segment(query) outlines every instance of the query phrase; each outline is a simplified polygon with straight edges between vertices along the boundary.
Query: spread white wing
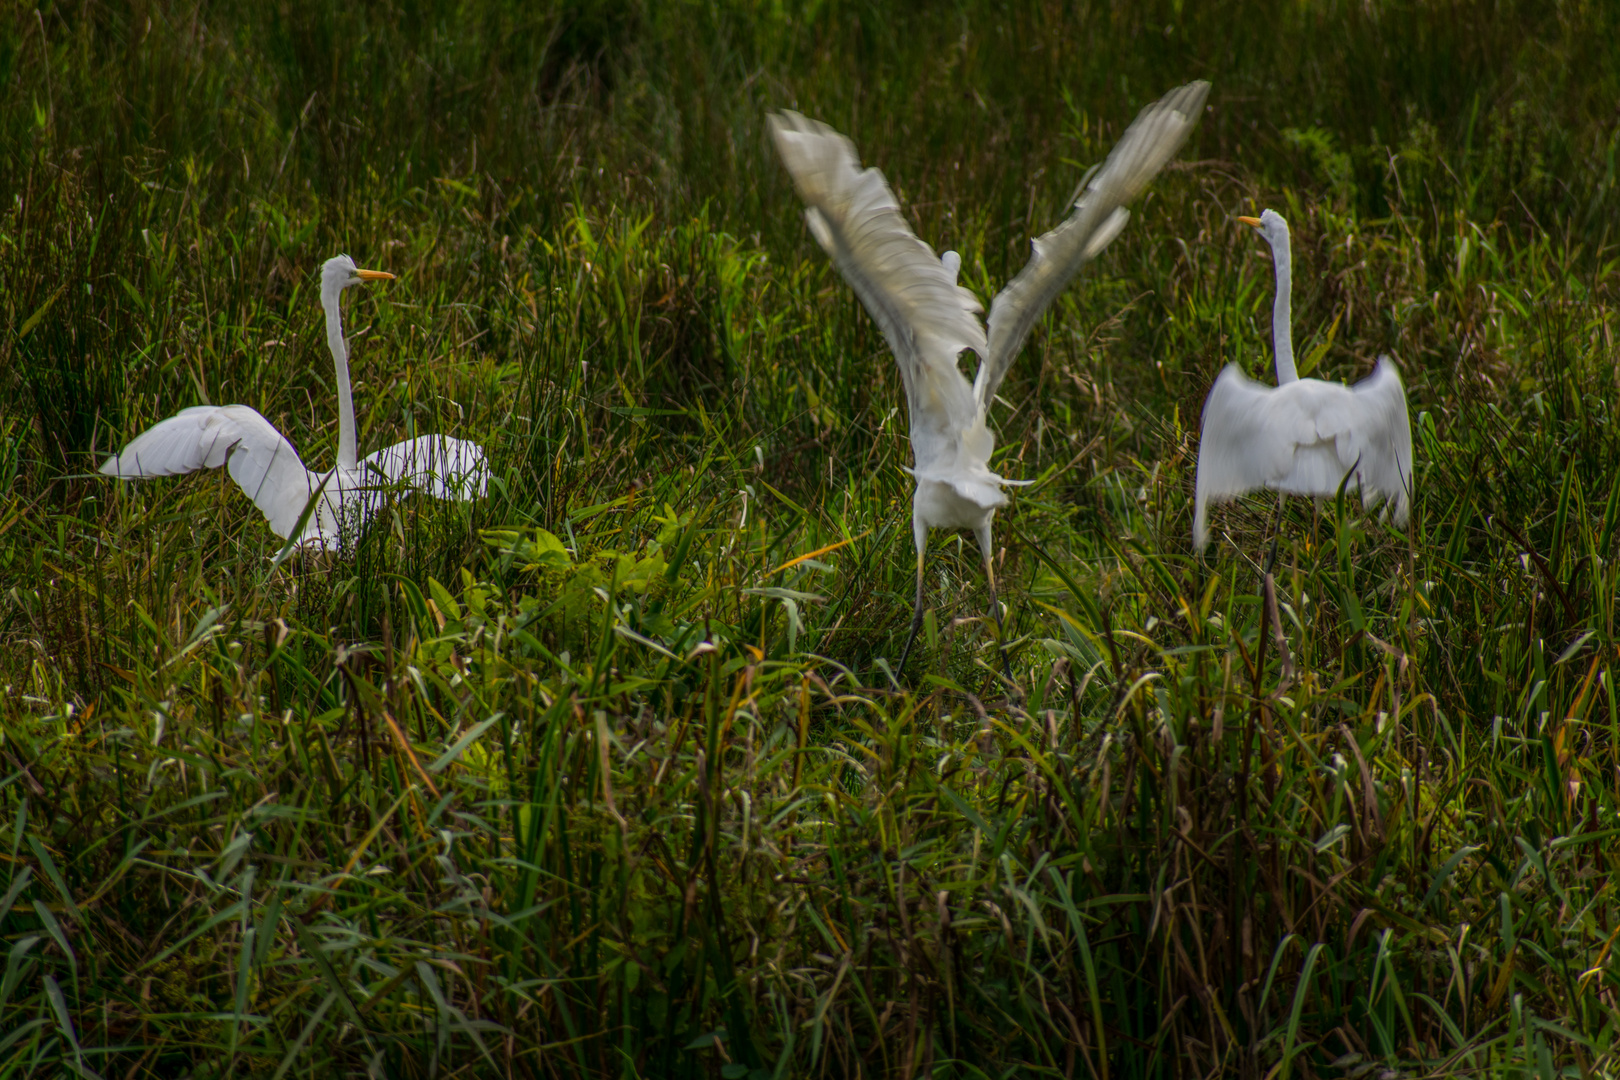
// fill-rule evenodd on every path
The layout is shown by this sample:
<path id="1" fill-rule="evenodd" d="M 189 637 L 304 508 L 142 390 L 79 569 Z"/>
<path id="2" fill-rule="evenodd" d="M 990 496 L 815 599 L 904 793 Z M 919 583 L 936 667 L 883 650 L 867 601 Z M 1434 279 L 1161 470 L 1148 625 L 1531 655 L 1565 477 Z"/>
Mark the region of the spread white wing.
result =
<path id="1" fill-rule="evenodd" d="M 1200 117 L 1210 87 L 1207 81 L 1195 81 L 1172 91 L 1140 113 L 1085 188 L 1072 213 L 1061 225 L 1033 241 L 1033 253 L 1025 268 L 993 299 L 988 322 L 989 352 L 976 377 L 973 389 L 979 409 L 986 414 L 1007 369 L 1021 348 L 1035 322 L 1084 265 L 1096 257 L 1118 234 L 1128 219 L 1127 204 L 1134 200 L 1180 149 Z"/>
<path id="2" fill-rule="evenodd" d="M 402 442 L 374 453 L 361 460 L 358 471 L 361 484 L 372 482 L 387 485 L 403 482 L 426 494 L 439 499 L 468 500 L 486 495 L 489 471 L 483 450 L 473 442 L 440 435 L 429 435 Z"/>
<path id="3" fill-rule="evenodd" d="M 1200 549 L 1207 543 L 1207 505 L 1261 488 L 1302 495 L 1333 496 L 1348 473 L 1370 503 L 1388 500 L 1388 513 L 1398 525 L 1406 521 L 1412 484 L 1412 445 L 1406 398 L 1399 375 L 1389 357 L 1381 357 L 1369 377 L 1353 386 L 1307 378 L 1273 388 L 1250 380 L 1235 366 L 1228 366 L 1216 380 L 1205 404 L 1195 487 L 1194 544 Z"/>
<path id="4" fill-rule="evenodd" d="M 292 444 L 256 410 L 242 405 L 190 407 L 148 429 L 100 467 L 103 474 L 132 480 L 175 475 L 228 464 L 231 477 L 261 510 L 275 533 L 284 538 L 290 535 L 320 479 L 305 468 Z"/>
<path id="5" fill-rule="evenodd" d="M 897 360 L 906 389 L 917 475 L 961 484 L 963 496 L 979 500 L 992 497 L 983 487 L 1001 482 L 986 466 L 994 442 L 978 414 L 969 382 L 956 365 L 959 354 L 968 349 L 985 358 L 988 344 L 978 317 L 983 308 L 971 292 L 955 284 L 956 264 L 945 265 L 908 227 L 882 174 L 876 168 L 861 169 L 852 142 L 828 126 L 790 111 L 771 115 L 770 124 L 776 147 L 805 205 L 809 228 L 880 328 Z M 994 488 L 994 506 L 1003 501 L 998 488 Z"/>

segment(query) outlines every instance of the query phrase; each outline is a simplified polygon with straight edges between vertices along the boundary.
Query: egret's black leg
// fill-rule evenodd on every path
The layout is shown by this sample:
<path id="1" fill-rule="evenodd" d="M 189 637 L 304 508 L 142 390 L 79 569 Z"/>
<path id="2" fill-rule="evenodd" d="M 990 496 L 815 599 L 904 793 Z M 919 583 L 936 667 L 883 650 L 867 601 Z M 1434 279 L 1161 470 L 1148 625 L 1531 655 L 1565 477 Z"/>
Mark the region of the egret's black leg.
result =
<path id="1" fill-rule="evenodd" d="M 903 671 L 908 657 L 920 629 L 924 614 L 924 602 L 923 551 L 919 546 L 916 562 L 916 589 L 914 603 L 914 613 L 909 632 L 898 664 L 895 670 L 896 677 Z"/>
<path id="2" fill-rule="evenodd" d="M 987 519 L 976 531 L 976 536 L 983 557 L 988 586 L 991 611 L 998 630 L 997 645 L 1004 675 L 1010 676 L 1010 667 L 1004 647 L 1004 626 L 997 595 L 993 562 L 993 539 L 991 529 L 991 519 Z"/>
<path id="3" fill-rule="evenodd" d="M 1269 576 L 1272 572 L 1278 548 L 1278 542 L 1280 538 L 1280 522 L 1285 496 L 1280 493 L 1272 530 L 1273 539 L 1263 573 Z"/>
<path id="4" fill-rule="evenodd" d="M 997 629 L 997 644 L 1004 676 L 1011 678 L 1010 667 L 1004 644 L 1004 625 L 997 594 L 994 570 L 991 559 L 987 551 L 985 561 L 985 568 L 987 577 L 990 605 Z"/>

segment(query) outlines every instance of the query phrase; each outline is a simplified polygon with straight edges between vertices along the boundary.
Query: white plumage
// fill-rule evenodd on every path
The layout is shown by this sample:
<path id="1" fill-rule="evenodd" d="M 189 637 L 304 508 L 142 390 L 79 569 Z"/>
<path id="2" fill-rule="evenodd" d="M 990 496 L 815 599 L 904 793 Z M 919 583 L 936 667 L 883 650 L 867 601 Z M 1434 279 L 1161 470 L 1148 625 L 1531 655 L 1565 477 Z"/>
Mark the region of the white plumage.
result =
<path id="1" fill-rule="evenodd" d="M 468 499 L 485 495 L 489 471 L 481 448 L 472 442 L 436 435 L 407 440 L 357 461 L 355 423 L 345 344 L 341 328 L 340 296 L 344 288 L 367 280 L 392 279 L 391 274 L 357 268 L 348 255 L 339 255 L 323 264 L 321 300 L 326 314 L 328 343 L 334 357 L 339 403 L 339 444 L 336 469 L 321 475 L 306 469 L 293 445 L 261 414 L 247 405 L 192 406 L 142 433 L 100 467 L 103 474 L 128 479 L 147 479 L 227 466 L 233 479 L 261 510 L 276 536 L 291 538 L 312 497 L 319 496 L 297 538 L 298 544 L 320 549 L 341 549 L 346 530 L 351 534 L 381 505 L 383 491 L 400 483 L 440 499 Z"/>
<path id="2" fill-rule="evenodd" d="M 439 500 L 464 501 L 483 497 L 487 491 L 488 469 L 481 446 L 473 442 L 440 435 L 428 435 L 405 441 L 375 452 L 359 462 L 358 474 L 362 481 L 389 486 L 403 484 Z"/>
<path id="3" fill-rule="evenodd" d="M 1208 506 L 1263 487 L 1298 495 L 1333 496 L 1347 477 L 1371 505 L 1387 500 L 1387 513 L 1399 525 L 1408 517 L 1412 484 L 1412 448 L 1406 396 L 1393 360 L 1381 355 L 1369 377 L 1352 386 L 1296 376 L 1289 321 L 1291 282 L 1289 231 L 1285 219 L 1269 209 L 1259 218 L 1238 219 L 1259 229 L 1272 247 L 1278 275 L 1273 324 L 1278 386 L 1272 388 L 1248 379 L 1235 364 L 1227 366 L 1215 380 L 1204 407 L 1195 489 L 1194 544 L 1201 549 L 1208 542 Z"/>
<path id="4" fill-rule="evenodd" d="M 1012 483 L 988 467 L 995 440 L 985 421 L 1007 367 L 1050 302 L 1122 229 L 1129 215 L 1124 205 L 1137 196 L 1181 146 L 1199 117 L 1210 86 L 1201 80 L 1179 88 L 1142 111 L 1086 187 L 1065 223 L 1035 240 L 1030 262 L 993 301 L 987 331 L 979 318 L 983 308 L 972 292 L 955 284 L 961 258 L 951 251 L 939 257 L 912 232 L 882 174 L 875 167 L 862 170 L 852 141 L 826 125 L 790 111 L 769 118 L 776 147 L 805 205 L 810 230 L 877 323 L 897 361 L 907 397 L 914 465 L 913 533 L 917 556 L 917 594 L 910 634 L 899 663 L 902 668 L 922 620 L 923 558 L 930 527 L 973 529 L 985 560 L 993 608 L 999 621 L 991 563 L 991 524 L 995 510 L 1007 502 L 1003 487 Z M 980 356 L 980 366 L 972 384 L 959 370 L 957 357 L 968 350 Z"/>

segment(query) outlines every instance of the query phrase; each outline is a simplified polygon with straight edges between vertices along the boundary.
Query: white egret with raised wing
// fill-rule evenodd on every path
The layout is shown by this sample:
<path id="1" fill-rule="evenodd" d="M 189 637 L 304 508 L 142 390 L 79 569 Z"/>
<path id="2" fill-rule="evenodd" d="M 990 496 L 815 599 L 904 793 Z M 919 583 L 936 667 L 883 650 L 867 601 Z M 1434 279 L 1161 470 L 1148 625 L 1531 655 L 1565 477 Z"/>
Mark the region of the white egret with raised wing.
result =
<path id="1" fill-rule="evenodd" d="M 325 313 L 327 341 L 335 363 L 339 421 L 336 467 L 325 474 L 306 468 L 292 444 L 261 414 L 247 405 L 204 405 L 187 408 L 143 432 L 101 466 L 102 474 L 128 479 L 149 479 L 226 466 L 239 487 L 255 502 L 278 537 L 293 538 L 298 546 L 338 551 L 382 502 L 382 491 L 400 484 L 441 499 L 467 500 L 485 495 L 489 471 L 482 449 L 474 442 L 433 434 L 401 442 L 361 459 L 357 458 L 357 433 L 340 305 L 342 291 L 361 282 L 393 279 L 391 273 L 358 268 L 347 254 L 325 261 L 321 273 L 321 300 Z"/>
<path id="2" fill-rule="evenodd" d="M 1273 340 L 1278 387 L 1269 387 L 1248 378 L 1235 363 L 1226 367 L 1213 384 L 1204 407 L 1195 488 L 1193 541 L 1200 550 L 1208 541 L 1208 506 L 1262 488 L 1298 495 L 1333 496 L 1348 477 L 1371 506 L 1387 500 L 1387 514 L 1399 526 L 1408 518 L 1412 485 L 1412 444 L 1406 397 L 1396 366 L 1388 356 L 1379 357 L 1370 376 L 1354 385 L 1297 376 L 1291 336 L 1291 245 L 1287 221 L 1269 208 L 1259 218 L 1240 217 L 1236 220 L 1257 229 L 1273 250 L 1277 286 L 1273 310 Z"/>
<path id="3" fill-rule="evenodd" d="M 984 557 L 992 611 L 1001 628 L 992 561 L 992 519 L 1007 500 L 1002 487 L 1013 483 L 988 467 L 995 440 L 985 421 L 1002 379 L 1035 322 L 1078 271 L 1119 234 L 1129 216 L 1126 208 L 1181 147 L 1201 113 L 1210 84 L 1200 81 L 1178 88 L 1143 110 L 1083 188 L 1070 216 L 1057 228 L 1034 240 L 1029 264 L 993 299 L 986 329 L 979 317 L 984 309 L 971 291 L 956 284 L 960 257 L 949 250 L 940 257 L 909 228 L 884 177 L 876 168 L 861 169 L 853 142 L 827 125 L 790 111 L 770 116 L 775 145 L 804 204 L 808 227 L 878 325 L 898 363 L 907 398 L 914 465 L 913 529 L 917 566 L 914 614 L 898 668 L 902 670 L 923 618 L 923 561 L 930 527 L 972 530 Z M 969 350 L 980 357 L 976 376 L 971 384 L 958 368 L 958 355 Z"/>

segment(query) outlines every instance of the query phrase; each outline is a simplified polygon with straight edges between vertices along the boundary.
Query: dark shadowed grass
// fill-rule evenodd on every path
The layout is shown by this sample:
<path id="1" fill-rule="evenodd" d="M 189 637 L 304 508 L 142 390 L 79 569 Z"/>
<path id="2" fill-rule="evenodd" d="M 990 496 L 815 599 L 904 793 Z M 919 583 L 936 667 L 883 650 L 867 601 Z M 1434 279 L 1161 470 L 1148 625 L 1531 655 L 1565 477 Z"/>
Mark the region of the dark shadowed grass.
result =
<path id="1" fill-rule="evenodd" d="M 1604 5 L 1036 5 L 735 7 L 88 3 L 12 12 L 0 41 L 0 483 L 0 939 L 0 1074 L 130 1076 L 1165 1076 L 1606 1075 L 1615 1071 L 1619 707 L 1613 684 L 1620 445 L 1616 440 L 1614 14 Z M 935 536 L 924 635 L 907 672 L 892 672 L 912 593 L 905 415 L 885 344 L 811 240 L 762 132 L 765 109 L 792 105 L 843 127 L 888 175 L 923 237 L 964 253 L 963 280 L 988 299 L 1141 105 L 1189 77 L 1213 78 L 1212 110 L 1121 237 L 1037 331 L 1003 388 L 997 468 L 1030 481 L 996 523 L 1011 678 L 1003 678 L 974 545 Z M 482 442 L 495 465 L 489 498 L 466 506 L 396 498 L 347 560 L 270 561 L 278 546 L 249 501 L 218 473 L 121 486 L 93 475 L 101 456 L 152 422 L 198 402 L 252 404 L 326 468 L 336 419 L 314 270 L 339 249 L 399 280 L 349 294 L 347 314 L 364 446 L 437 431 Z M 1321 376 L 1355 378 L 1393 350 L 1411 394 L 1418 479 L 1411 525 L 1397 531 L 1347 500 L 1245 500 L 1217 511 L 1211 552 L 1190 552 L 1191 488 L 1203 394 L 1224 363 L 1269 367 L 1270 261 L 1232 215 L 1271 204 L 1294 224 L 1298 355 Z"/>

